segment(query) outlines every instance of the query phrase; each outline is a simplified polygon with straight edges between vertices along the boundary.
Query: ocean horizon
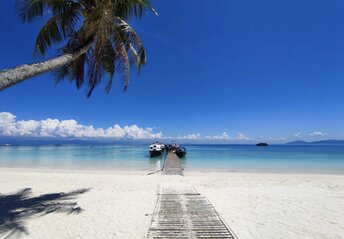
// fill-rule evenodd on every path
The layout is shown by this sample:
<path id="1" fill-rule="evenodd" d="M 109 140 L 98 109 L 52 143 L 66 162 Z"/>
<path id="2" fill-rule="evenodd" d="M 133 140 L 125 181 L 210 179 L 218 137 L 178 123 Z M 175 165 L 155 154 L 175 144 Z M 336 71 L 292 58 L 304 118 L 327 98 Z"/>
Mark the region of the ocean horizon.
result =
<path id="1" fill-rule="evenodd" d="M 344 174 L 344 145 L 271 145 L 267 147 L 258 147 L 254 145 L 225 144 L 187 144 L 187 156 L 181 160 L 185 171 L 212 171 L 235 172 L 257 172 L 280 173 L 299 173 Z M 0 167 L 19 168 L 73 169 L 90 170 L 148 170 L 153 171 L 158 170 L 162 167 L 165 157 L 164 155 L 154 158 L 150 158 L 147 144 L 138 144 L 134 145 L 57 145 L 53 146 L 49 145 L 31 146 L 8 146 L 0 147 Z"/>

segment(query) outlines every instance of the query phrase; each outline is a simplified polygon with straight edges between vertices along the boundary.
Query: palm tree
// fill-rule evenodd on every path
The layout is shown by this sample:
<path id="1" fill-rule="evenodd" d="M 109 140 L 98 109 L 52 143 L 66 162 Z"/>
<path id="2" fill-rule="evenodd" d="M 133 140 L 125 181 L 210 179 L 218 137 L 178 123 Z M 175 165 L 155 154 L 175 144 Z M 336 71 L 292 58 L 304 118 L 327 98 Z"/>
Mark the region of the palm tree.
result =
<path id="1" fill-rule="evenodd" d="M 65 46 L 60 51 L 60 55 L 52 59 L 38 63 L 23 65 L 10 69 L 0 71 L 0 91 L 32 77 L 48 71 L 57 70 L 57 79 L 67 78 L 76 82 L 77 89 L 81 87 L 87 81 L 89 87 L 88 98 L 106 73 L 109 77 L 105 90 L 109 92 L 115 72 L 120 73 L 124 81 L 124 90 L 128 87 L 129 82 L 130 66 L 134 63 L 139 71 L 141 67 L 146 61 L 146 53 L 142 41 L 134 30 L 127 22 L 130 18 L 141 19 L 145 10 L 149 10 L 157 14 L 150 4 L 150 0 L 17 0 L 19 15 L 25 23 L 40 19 L 43 15 L 51 14 L 51 18 L 47 21 L 38 34 L 34 50 L 36 54 L 45 55 L 48 49 L 57 43 L 66 42 Z"/>

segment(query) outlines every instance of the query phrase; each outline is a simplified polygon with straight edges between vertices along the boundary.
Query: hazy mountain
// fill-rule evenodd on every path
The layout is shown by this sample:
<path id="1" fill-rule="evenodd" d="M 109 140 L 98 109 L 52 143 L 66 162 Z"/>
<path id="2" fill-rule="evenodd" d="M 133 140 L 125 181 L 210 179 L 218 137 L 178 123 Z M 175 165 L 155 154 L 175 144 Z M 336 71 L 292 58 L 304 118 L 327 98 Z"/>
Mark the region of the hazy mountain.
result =
<path id="1" fill-rule="evenodd" d="M 287 144 L 294 145 L 298 145 L 301 144 L 299 145 L 305 144 L 309 144 L 309 142 L 298 140 L 299 141 L 294 141 L 286 143 Z"/>
<path id="2" fill-rule="evenodd" d="M 0 145 L 23 146 L 46 146 L 53 145 L 57 146 L 62 145 L 119 145 L 123 144 L 128 145 L 137 145 L 146 144 L 153 140 L 102 140 L 86 139 L 64 138 L 46 138 L 24 137 L 0 137 Z"/>
<path id="3" fill-rule="evenodd" d="M 293 145 L 300 145 L 309 144 L 307 145 L 312 144 L 324 144 L 328 145 L 339 144 L 343 144 L 344 146 L 344 140 L 324 140 L 308 142 L 299 140 L 297 141 L 293 141 L 286 144 Z"/>

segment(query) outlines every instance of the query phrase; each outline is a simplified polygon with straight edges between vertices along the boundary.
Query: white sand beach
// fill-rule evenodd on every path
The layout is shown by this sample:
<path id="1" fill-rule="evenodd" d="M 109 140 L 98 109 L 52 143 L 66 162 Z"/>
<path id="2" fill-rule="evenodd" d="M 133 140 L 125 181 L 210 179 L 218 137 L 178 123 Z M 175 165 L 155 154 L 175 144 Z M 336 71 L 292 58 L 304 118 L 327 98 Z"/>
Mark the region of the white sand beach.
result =
<path id="1" fill-rule="evenodd" d="M 186 172 L 185 177 L 175 176 L 148 175 L 143 171 L 122 172 L 98 171 L 62 171 L 30 169 L 11 169 L 1 168 L 0 172 L 1 214 L 0 237 L 4 237 L 14 231 L 24 230 L 20 238 L 144 238 L 147 234 L 157 198 L 156 194 L 159 182 L 176 182 L 187 181 L 193 185 L 202 195 L 206 196 L 240 239 L 263 238 L 293 238 L 314 239 L 321 238 L 328 239 L 343 238 L 344 232 L 344 175 L 275 174 L 235 173 L 218 173 Z M 25 188 L 31 188 L 32 194 L 27 193 L 26 198 L 13 195 Z M 82 189 L 90 189 L 86 191 L 76 192 L 72 195 L 56 194 L 62 192 L 66 193 Z M 79 213 L 67 213 L 78 207 L 83 210 Z M 43 194 L 52 194 L 44 197 L 38 197 Z M 66 202 L 77 203 L 71 205 Z"/>

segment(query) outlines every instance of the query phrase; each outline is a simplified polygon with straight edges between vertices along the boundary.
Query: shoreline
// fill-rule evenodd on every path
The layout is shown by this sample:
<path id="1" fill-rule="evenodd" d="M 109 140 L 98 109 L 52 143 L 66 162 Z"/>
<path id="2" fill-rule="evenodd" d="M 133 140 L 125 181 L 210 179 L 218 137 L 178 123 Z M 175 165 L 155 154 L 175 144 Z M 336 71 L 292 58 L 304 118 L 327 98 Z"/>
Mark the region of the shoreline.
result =
<path id="1" fill-rule="evenodd" d="M 158 172 L 159 170 L 140 169 L 128 168 L 107 169 L 93 168 L 61 168 L 39 167 L 4 167 L 0 166 L 0 172 L 5 171 L 12 171 L 14 172 L 18 170 L 28 172 L 34 172 L 69 173 L 83 173 L 106 174 L 123 174 L 144 175 Z M 184 172 L 185 175 L 195 175 L 224 174 L 234 174 L 238 175 L 243 174 L 255 174 L 259 175 L 263 174 L 272 175 L 305 175 L 314 176 L 318 175 L 339 176 L 344 176 L 344 172 L 331 172 L 327 171 L 319 172 L 306 172 L 298 171 L 294 172 L 288 171 L 276 171 L 254 170 L 222 170 L 210 169 L 206 170 L 202 169 L 193 169 L 189 170 L 185 169 Z"/>

